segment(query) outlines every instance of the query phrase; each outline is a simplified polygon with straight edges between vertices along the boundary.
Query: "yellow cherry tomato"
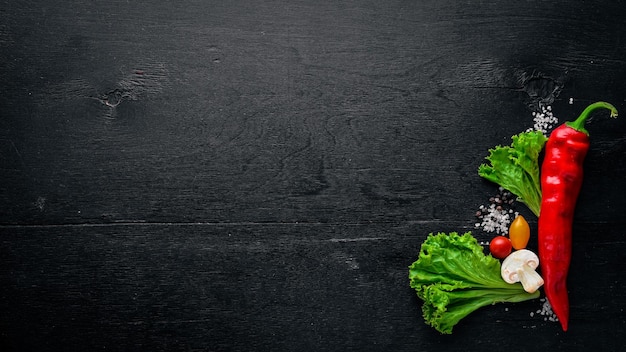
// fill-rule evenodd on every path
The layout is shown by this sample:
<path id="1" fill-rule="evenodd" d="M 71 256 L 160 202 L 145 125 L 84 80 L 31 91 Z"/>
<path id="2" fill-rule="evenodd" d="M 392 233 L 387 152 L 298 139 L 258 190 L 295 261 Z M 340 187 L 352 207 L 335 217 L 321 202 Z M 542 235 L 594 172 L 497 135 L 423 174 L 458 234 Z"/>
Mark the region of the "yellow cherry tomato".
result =
<path id="1" fill-rule="evenodd" d="M 518 215 L 511 224 L 509 230 L 509 237 L 513 248 L 517 250 L 524 249 L 527 245 L 530 238 L 530 229 L 529 225 L 523 216 Z"/>

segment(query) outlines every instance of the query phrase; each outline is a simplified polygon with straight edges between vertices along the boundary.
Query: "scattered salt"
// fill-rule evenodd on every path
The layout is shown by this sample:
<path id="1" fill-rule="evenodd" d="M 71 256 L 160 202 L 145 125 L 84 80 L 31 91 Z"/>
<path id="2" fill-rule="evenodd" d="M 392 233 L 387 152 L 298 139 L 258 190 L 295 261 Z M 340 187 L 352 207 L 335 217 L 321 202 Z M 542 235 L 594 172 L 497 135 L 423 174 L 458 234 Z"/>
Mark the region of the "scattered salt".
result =
<path id="1" fill-rule="evenodd" d="M 555 124 L 558 123 L 558 119 L 553 115 L 551 106 L 541 106 L 541 112 L 532 112 L 534 124 L 532 128 L 527 129 L 527 132 L 533 131 L 539 131 L 545 134 L 554 127 Z"/>
<path id="2" fill-rule="evenodd" d="M 494 232 L 498 234 L 507 235 L 509 226 L 511 222 L 518 214 L 511 207 L 514 201 L 514 197 L 510 192 L 506 191 L 501 187 L 499 187 L 499 193 L 495 196 L 489 199 L 490 204 L 487 206 L 483 205 L 479 205 L 479 209 L 476 213 L 476 217 L 481 221 L 475 223 L 475 228 L 480 229 L 486 232 L 490 233 Z"/>
<path id="3" fill-rule="evenodd" d="M 540 302 L 542 302 L 542 307 L 535 312 L 530 312 L 530 317 L 534 317 L 536 313 L 538 315 L 542 316 L 544 321 L 557 322 L 558 320 L 557 316 L 554 313 L 548 300 L 544 298 L 540 298 Z"/>

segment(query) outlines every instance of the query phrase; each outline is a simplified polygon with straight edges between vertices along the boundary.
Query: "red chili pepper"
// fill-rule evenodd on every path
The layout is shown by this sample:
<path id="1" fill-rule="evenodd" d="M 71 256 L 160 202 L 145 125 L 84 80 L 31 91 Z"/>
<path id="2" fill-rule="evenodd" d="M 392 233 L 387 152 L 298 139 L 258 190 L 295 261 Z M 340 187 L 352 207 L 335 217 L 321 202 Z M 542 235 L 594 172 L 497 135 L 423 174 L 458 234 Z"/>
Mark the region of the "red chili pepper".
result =
<path id="1" fill-rule="evenodd" d="M 541 171 L 542 200 L 538 225 L 539 258 L 544 281 L 544 288 L 546 296 L 564 331 L 568 330 L 569 304 L 566 282 L 571 256 L 571 239 L 573 218 L 576 203 L 583 179 L 583 161 L 589 148 L 589 134 L 583 126 L 591 112 L 597 109 L 604 108 L 611 110 L 611 117 L 617 117 L 617 109 L 612 105 L 605 102 L 597 102 L 588 106 L 574 122 L 568 122 L 556 128 L 551 134 L 545 146 L 545 155 Z"/>

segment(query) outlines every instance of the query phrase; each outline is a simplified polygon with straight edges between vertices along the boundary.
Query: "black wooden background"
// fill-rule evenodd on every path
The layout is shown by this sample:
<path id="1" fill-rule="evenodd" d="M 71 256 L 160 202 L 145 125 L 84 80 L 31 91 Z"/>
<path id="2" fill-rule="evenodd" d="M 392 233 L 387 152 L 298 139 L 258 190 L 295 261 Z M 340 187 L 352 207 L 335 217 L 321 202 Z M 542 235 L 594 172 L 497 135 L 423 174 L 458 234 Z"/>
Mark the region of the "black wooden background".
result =
<path id="1" fill-rule="evenodd" d="M 532 111 L 549 104 L 561 122 L 574 117 L 589 103 L 605 99 L 626 114 L 626 5 L 624 1 L 248 1 L 76 1 L 0 1 L 0 342 L 2 351 L 279 351 L 316 350 L 388 351 L 581 350 L 622 350 L 626 325 L 625 262 L 626 116 L 613 120 L 599 112 L 587 126 L 593 138 L 575 221 L 573 257 L 570 276 L 571 319 L 569 332 L 530 313 L 541 308 L 541 301 L 485 307 L 466 318 L 446 337 L 424 324 L 419 301 L 408 284 L 408 268 L 429 231 L 473 231 L 476 209 L 498 191 L 475 172 L 490 148 L 533 125 Z M 520 205 L 519 209 L 536 228 L 536 220 Z M 493 235 L 474 231 L 481 241 Z"/>

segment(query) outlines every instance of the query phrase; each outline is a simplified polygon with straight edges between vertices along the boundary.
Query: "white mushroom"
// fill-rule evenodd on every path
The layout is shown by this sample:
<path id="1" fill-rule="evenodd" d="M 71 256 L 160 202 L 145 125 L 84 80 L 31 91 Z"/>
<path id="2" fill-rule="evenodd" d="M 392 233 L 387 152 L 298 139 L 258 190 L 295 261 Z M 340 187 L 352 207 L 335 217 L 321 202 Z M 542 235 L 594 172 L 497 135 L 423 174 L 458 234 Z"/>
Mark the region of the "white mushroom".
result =
<path id="1" fill-rule="evenodd" d="M 543 285 L 544 281 L 540 275 L 535 270 L 539 264 L 539 259 L 536 254 L 526 249 L 515 251 L 505 258 L 501 266 L 501 277 L 508 283 L 513 283 L 520 282 L 526 292 L 533 293 Z"/>

